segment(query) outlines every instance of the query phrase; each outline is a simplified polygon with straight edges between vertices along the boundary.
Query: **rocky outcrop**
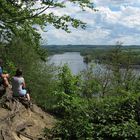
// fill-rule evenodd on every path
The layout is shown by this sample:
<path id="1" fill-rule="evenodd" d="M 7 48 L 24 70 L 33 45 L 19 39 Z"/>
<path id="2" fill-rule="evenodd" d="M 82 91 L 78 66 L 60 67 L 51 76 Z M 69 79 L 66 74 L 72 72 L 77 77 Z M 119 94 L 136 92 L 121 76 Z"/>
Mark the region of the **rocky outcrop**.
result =
<path id="1" fill-rule="evenodd" d="M 53 116 L 45 112 L 40 108 L 37 105 L 33 104 L 32 105 L 30 108 L 28 108 L 19 101 L 19 100 L 11 98 L 10 94 L 10 90 L 9 90 L 6 95 L 3 96 L 0 100 L 0 140 L 45 140 L 45 138 L 43 136 L 43 130 L 45 127 L 49 129 L 51 129 L 54 125 L 56 121 Z"/>

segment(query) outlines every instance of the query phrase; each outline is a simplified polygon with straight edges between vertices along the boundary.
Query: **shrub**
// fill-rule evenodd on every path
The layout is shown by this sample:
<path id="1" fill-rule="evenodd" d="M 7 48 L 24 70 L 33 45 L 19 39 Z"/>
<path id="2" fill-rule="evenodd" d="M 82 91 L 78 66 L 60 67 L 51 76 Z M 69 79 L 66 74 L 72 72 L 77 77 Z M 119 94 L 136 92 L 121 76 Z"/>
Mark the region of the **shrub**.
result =
<path id="1" fill-rule="evenodd" d="M 55 109 L 62 110 L 61 114 L 61 118 L 59 122 L 57 124 L 51 131 L 52 137 L 55 138 L 60 138 L 64 140 L 82 140 L 89 139 L 94 140 L 92 139 L 102 140 L 100 139 L 107 140 L 135 140 L 140 139 L 140 135 L 139 134 L 140 130 L 139 121 L 139 103 L 140 103 L 139 99 L 139 95 L 128 95 L 121 97 L 121 96 L 102 98 L 98 100 L 96 99 L 86 100 L 79 97 L 70 97 L 63 98 Z"/>

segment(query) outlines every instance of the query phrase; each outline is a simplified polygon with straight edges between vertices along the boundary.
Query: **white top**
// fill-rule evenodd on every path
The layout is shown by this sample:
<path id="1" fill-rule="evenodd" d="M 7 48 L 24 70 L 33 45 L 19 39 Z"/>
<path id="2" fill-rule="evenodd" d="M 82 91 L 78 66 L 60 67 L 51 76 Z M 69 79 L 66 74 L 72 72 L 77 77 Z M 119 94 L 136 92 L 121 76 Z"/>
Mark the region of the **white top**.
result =
<path id="1" fill-rule="evenodd" d="M 17 95 L 21 94 L 23 89 L 22 88 L 24 82 L 24 78 L 22 77 L 16 77 L 15 75 L 12 79 L 12 89 L 14 94 L 16 95 L 17 93 Z"/>

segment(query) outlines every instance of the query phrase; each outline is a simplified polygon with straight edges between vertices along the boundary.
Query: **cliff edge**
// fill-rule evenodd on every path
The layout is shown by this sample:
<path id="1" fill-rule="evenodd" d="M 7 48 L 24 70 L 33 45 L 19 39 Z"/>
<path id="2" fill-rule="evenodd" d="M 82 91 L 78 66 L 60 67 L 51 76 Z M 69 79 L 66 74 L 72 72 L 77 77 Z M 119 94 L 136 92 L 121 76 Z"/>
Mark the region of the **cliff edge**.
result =
<path id="1" fill-rule="evenodd" d="M 29 108 L 27 108 L 17 99 L 12 99 L 10 94 L 10 90 L 5 93 L 7 94 L 0 98 L 0 140 L 48 140 L 43 137 L 43 130 L 45 127 L 49 129 L 51 129 L 54 125 L 56 121 L 54 117 L 47 113 L 43 111 L 42 110 L 41 108 L 34 104 Z"/>

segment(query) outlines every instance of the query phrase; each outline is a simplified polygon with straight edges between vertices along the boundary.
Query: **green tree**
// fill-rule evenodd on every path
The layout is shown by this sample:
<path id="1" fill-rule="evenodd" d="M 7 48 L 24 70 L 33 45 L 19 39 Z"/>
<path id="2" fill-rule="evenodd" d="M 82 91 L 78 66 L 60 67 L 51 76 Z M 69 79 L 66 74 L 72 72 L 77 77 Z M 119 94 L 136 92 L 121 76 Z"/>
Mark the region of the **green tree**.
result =
<path id="1" fill-rule="evenodd" d="M 107 95 L 109 95 L 110 92 L 112 92 L 111 86 L 112 86 L 111 82 L 111 78 L 112 74 L 111 70 L 107 69 L 108 68 L 101 66 L 103 67 L 97 68 L 99 69 L 95 72 L 95 76 L 96 82 L 97 80 L 100 87 L 99 91 L 97 92 L 99 92 L 101 97 L 103 97 Z"/>
<path id="2" fill-rule="evenodd" d="M 109 55 L 106 57 L 108 57 L 106 61 L 108 67 L 106 67 L 112 71 L 112 89 L 113 87 L 112 91 L 117 93 L 117 94 L 121 92 L 122 90 L 126 91 L 130 91 L 132 90 L 134 85 L 133 85 L 135 80 L 135 76 L 133 70 L 132 64 L 133 60 L 133 58 L 131 54 L 132 53 L 128 51 L 126 52 L 124 51 L 121 45 L 116 45 L 116 47 L 111 50 L 110 51 L 107 55 Z"/>
<path id="3" fill-rule="evenodd" d="M 90 99 L 91 98 L 94 96 L 97 96 L 95 95 L 99 96 L 100 91 L 101 87 L 99 83 L 99 82 L 95 76 L 95 75 L 93 71 L 94 67 L 92 66 L 90 66 L 87 70 L 82 73 L 82 95 L 85 97 Z"/>
<path id="4" fill-rule="evenodd" d="M 60 29 L 60 28 L 68 32 L 69 32 L 68 26 L 69 24 L 70 23 L 72 27 L 78 28 L 79 26 L 83 28 L 85 28 L 85 23 L 77 19 L 70 17 L 69 15 L 57 16 L 52 12 L 48 14 L 43 13 L 48 10 L 50 8 L 62 8 L 66 7 L 65 4 L 64 0 L 60 2 L 59 0 L 53 1 L 55 0 L 42 0 L 40 6 L 37 8 L 35 8 L 36 1 L 32 0 L 0 0 L 0 14 L 1 12 L 0 19 L 1 23 L 0 28 L 1 35 L 0 36 L 2 42 L 5 42 L 5 40 L 9 42 L 13 37 L 13 36 L 17 36 L 22 32 L 24 31 L 30 33 L 28 34 L 28 38 L 30 41 L 40 35 L 38 33 L 37 35 L 36 29 L 31 25 L 40 25 L 42 28 L 42 30 L 44 26 L 48 24 L 52 24 L 55 28 Z M 91 1 L 89 0 L 69 0 L 69 2 L 75 3 L 81 7 L 83 9 L 86 7 L 93 8 L 93 4 L 89 2 Z M 30 35 L 31 38 L 29 38 Z"/>
<path id="5" fill-rule="evenodd" d="M 40 46 L 40 41 L 41 37 L 37 30 L 34 26 L 40 26 L 42 30 L 49 24 L 54 26 L 57 29 L 61 29 L 67 31 L 65 32 L 70 32 L 69 27 L 70 26 L 74 27 L 75 28 L 82 27 L 80 28 L 85 28 L 85 23 L 81 21 L 78 19 L 73 18 L 68 15 L 57 16 L 52 12 L 48 12 L 48 14 L 43 13 L 46 11 L 50 9 L 48 8 L 66 8 L 66 2 L 57 0 L 56 1 L 52 0 L 41 0 L 40 5 L 37 9 L 36 6 L 36 1 L 32 0 L 0 0 L 0 30 L 0 47 L 1 51 L 0 55 L 6 59 L 7 59 L 7 55 L 9 55 L 9 53 L 7 53 L 9 48 L 15 50 L 14 45 L 10 44 L 14 44 L 18 46 L 22 43 L 22 46 L 29 46 L 33 48 L 35 53 L 39 56 L 41 60 L 45 60 L 46 56 L 46 50 L 45 50 L 41 47 Z M 93 8 L 93 4 L 89 1 L 91 0 L 69 0 L 69 2 L 74 3 L 80 6 L 83 11 L 86 7 L 94 9 Z M 22 49 L 16 53 L 18 53 L 23 54 Z"/>
<path id="6" fill-rule="evenodd" d="M 46 25 L 52 25 L 57 29 L 61 29 L 69 33 L 69 26 L 72 27 L 77 28 L 79 27 L 84 29 L 86 26 L 86 24 L 78 19 L 76 19 L 65 14 L 61 16 L 57 16 L 52 12 L 48 12 L 48 14 L 45 14 L 45 11 L 49 10 L 49 8 L 66 8 L 67 1 L 51 0 L 44 0 L 40 1 L 40 6 L 36 9 L 36 0 L 0 0 L 0 57 L 4 58 L 5 63 L 5 67 L 11 75 L 14 75 L 16 67 L 21 67 L 23 70 L 25 79 L 27 83 L 30 87 L 32 91 L 33 96 L 39 104 L 46 104 L 46 99 L 48 94 L 50 94 L 54 91 L 55 87 L 53 74 L 53 68 L 47 65 L 45 61 L 47 57 L 47 53 L 46 49 L 42 48 L 40 45 L 41 36 L 40 35 L 35 27 L 39 25 L 43 31 Z M 93 4 L 88 0 L 69 0 L 69 2 L 73 3 L 81 7 L 81 10 L 85 10 L 87 7 L 93 9 Z M 41 98 L 38 100 L 36 99 Z M 42 103 L 41 101 L 42 98 Z"/>
<path id="7" fill-rule="evenodd" d="M 58 74 L 58 87 L 59 91 L 63 92 L 67 94 L 77 94 L 78 96 L 80 89 L 80 85 L 79 87 L 80 81 L 80 77 L 78 76 L 73 75 L 69 67 L 67 67 L 69 66 L 65 64 L 64 66 L 60 68 L 60 70 Z"/>

